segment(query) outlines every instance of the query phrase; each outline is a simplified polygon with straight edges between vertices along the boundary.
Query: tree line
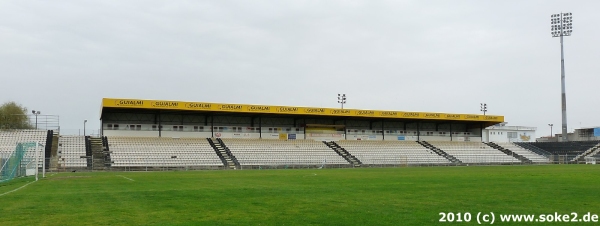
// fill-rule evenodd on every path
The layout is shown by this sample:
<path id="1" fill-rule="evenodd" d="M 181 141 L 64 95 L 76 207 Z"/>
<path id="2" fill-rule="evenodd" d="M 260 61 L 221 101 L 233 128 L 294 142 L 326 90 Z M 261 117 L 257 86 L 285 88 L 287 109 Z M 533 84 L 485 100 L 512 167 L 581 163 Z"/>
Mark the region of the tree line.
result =
<path id="1" fill-rule="evenodd" d="M 30 122 L 28 118 L 27 112 L 27 108 L 26 108 L 19 104 L 12 101 L 10 101 L 5 103 L 0 106 L 0 129 L 34 129 L 34 126 Z"/>

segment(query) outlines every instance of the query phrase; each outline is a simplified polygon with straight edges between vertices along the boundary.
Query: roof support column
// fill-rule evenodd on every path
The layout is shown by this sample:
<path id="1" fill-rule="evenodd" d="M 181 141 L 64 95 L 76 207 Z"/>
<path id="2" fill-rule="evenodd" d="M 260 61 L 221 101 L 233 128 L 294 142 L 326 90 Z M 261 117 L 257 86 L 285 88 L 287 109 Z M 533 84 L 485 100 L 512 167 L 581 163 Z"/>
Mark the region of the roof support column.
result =
<path id="1" fill-rule="evenodd" d="M 344 124 L 344 140 L 347 140 L 347 126 L 346 128 L 347 121 L 345 118 L 343 122 Z"/>
<path id="2" fill-rule="evenodd" d="M 450 123 L 450 140 L 453 141 L 453 136 L 452 127 L 452 123 Z"/>
<path id="3" fill-rule="evenodd" d="M 382 141 L 385 140 L 385 135 L 384 124 L 384 120 L 382 120 L 381 123 L 381 127 L 382 137 Z"/>
<path id="4" fill-rule="evenodd" d="M 303 131 L 304 135 L 304 139 L 306 140 L 306 118 L 303 119 L 304 125 Z"/>
<path id="5" fill-rule="evenodd" d="M 159 137 L 163 136 L 162 135 L 162 124 L 161 120 L 161 116 L 160 112 L 161 114 L 160 110 L 157 115 L 158 123 L 158 129 Z"/>
<path id="6" fill-rule="evenodd" d="M 417 121 L 416 124 L 417 122 L 417 140 L 420 141 L 420 122 Z"/>
<path id="7" fill-rule="evenodd" d="M 482 143 L 483 141 L 483 131 L 484 127 L 483 129 L 483 123 L 480 123 L 480 133 L 479 138 L 480 136 Z"/>

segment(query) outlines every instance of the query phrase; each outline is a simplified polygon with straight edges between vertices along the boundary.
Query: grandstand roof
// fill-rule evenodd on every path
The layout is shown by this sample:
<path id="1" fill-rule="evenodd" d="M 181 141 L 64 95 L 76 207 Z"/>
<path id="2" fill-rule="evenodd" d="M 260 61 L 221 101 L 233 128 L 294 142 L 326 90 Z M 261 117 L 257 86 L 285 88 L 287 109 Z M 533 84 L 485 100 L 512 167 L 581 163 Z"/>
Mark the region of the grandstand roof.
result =
<path id="1" fill-rule="evenodd" d="M 493 125 L 499 123 L 504 122 L 504 116 L 492 115 L 468 114 L 443 113 L 427 112 L 410 112 L 404 111 L 382 110 L 347 109 L 331 108 L 309 107 L 280 106 L 218 103 L 174 101 L 166 100 L 119 99 L 110 98 L 102 98 L 101 120 L 105 112 L 114 109 L 120 109 L 161 110 L 186 111 L 221 113 L 256 114 L 291 115 L 310 116 L 345 117 L 391 119 L 426 120 L 460 121 L 465 122 L 481 122 L 487 125 Z"/>

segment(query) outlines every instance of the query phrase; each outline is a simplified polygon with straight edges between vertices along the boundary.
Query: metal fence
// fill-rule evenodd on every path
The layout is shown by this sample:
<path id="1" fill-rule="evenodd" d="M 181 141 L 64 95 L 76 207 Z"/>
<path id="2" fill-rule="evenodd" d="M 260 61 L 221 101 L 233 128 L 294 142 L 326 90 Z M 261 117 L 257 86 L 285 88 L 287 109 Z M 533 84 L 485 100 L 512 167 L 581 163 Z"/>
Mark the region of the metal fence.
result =
<path id="1" fill-rule="evenodd" d="M 105 171 L 109 172 L 113 171 L 117 172 L 122 171 L 183 171 L 206 170 L 262 170 L 285 169 L 331 169 L 354 168 L 388 168 L 411 167 L 457 166 L 483 166 L 506 165 L 534 165 L 557 164 L 593 164 L 589 156 L 587 159 L 574 160 L 577 155 L 550 155 L 547 162 L 524 162 L 520 161 L 504 162 L 505 158 L 496 158 L 486 157 L 472 158 L 470 162 L 455 163 L 442 161 L 438 162 L 415 161 L 406 156 L 384 157 L 373 157 L 357 156 L 361 161 L 361 165 L 343 164 L 332 164 L 325 161 L 323 163 L 313 164 L 300 163 L 303 161 L 290 161 L 286 163 L 260 164 L 255 164 L 249 165 L 243 164 L 235 168 L 231 168 L 221 165 L 200 165 L 178 166 L 121 166 L 117 167 L 113 166 L 75 167 L 59 167 L 54 169 L 47 167 L 49 172 L 84 172 Z M 592 157 L 596 160 L 600 163 L 600 158 Z"/>
<path id="2" fill-rule="evenodd" d="M 546 157 L 548 157 L 549 158 L 549 162 L 552 164 L 585 164 L 586 162 L 584 158 L 582 156 L 580 159 L 578 155 L 551 155 Z"/>
<path id="3" fill-rule="evenodd" d="M 388 163 L 384 164 L 365 162 L 363 164 L 354 166 L 350 164 L 327 164 L 323 165 L 319 164 L 269 164 L 247 165 L 240 165 L 239 167 L 231 168 L 224 166 L 200 166 L 196 165 L 184 166 L 132 166 L 110 167 L 82 167 L 78 168 L 74 167 L 48 169 L 47 172 L 98 172 L 103 171 L 108 172 L 131 171 L 186 171 L 209 170 L 263 170 L 286 169 L 332 169 L 355 168 L 390 168 L 413 167 L 425 167 L 448 166 L 487 166 L 510 165 L 533 165 L 556 164 L 585 164 L 585 161 L 573 162 L 568 161 L 566 162 L 531 163 L 512 162 L 514 163 L 494 163 L 492 162 L 480 163 L 405 163 L 401 162 L 397 163 Z"/>
<path id="4" fill-rule="evenodd" d="M 26 122 L 22 123 L 18 120 L 14 121 L 10 118 L 0 118 L 0 129 L 3 130 L 28 129 L 50 130 L 54 130 L 56 131 L 60 130 L 60 119 L 58 115 L 42 115 L 29 114 L 25 115 L 13 115 L 11 116 L 26 117 Z"/>

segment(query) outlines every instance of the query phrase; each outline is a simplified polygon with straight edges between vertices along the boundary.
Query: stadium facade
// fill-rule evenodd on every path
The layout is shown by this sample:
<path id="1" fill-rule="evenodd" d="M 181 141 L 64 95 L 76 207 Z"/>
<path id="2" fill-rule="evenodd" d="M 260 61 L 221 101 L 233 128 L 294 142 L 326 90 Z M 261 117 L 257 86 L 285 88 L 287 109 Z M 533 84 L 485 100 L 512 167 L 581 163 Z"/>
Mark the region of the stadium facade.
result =
<path id="1" fill-rule="evenodd" d="M 506 123 L 500 123 L 500 124 L 488 127 L 483 130 L 483 134 L 482 136 L 483 142 L 534 142 L 535 140 L 537 127 L 519 126 L 507 126 Z"/>
<path id="2" fill-rule="evenodd" d="M 435 141 L 484 141 L 489 135 L 484 132 L 485 128 L 504 122 L 504 116 L 492 115 L 394 111 L 383 110 L 340 109 L 332 108 L 281 106 L 216 103 L 112 98 L 104 98 L 102 102 L 101 117 L 102 127 L 101 132 L 103 136 L 164 137 L 231 138 L 294 139 L 331 140 L 392 140 Z"/>

